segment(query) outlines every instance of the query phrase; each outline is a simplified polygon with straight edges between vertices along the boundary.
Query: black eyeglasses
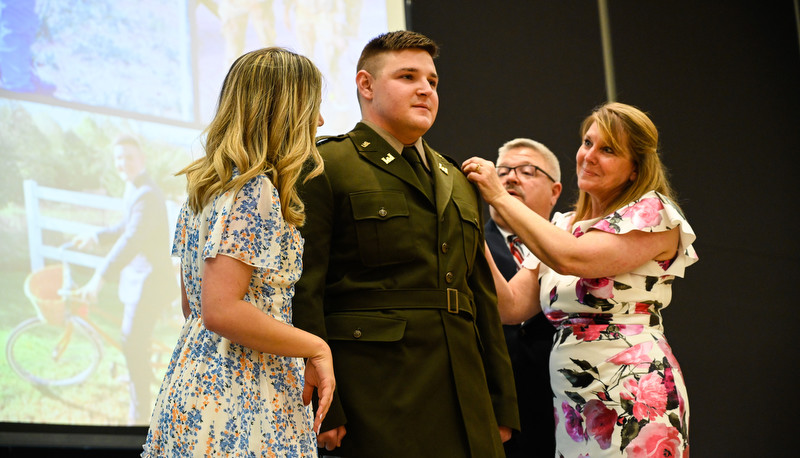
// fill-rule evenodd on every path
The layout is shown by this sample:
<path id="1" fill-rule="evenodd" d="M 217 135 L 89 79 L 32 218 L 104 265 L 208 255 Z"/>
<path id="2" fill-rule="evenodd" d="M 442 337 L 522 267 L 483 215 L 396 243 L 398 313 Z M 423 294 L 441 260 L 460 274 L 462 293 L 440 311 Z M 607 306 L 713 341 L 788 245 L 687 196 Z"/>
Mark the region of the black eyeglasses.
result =
<path id="1" fill-rule="evenodd" d="M 523 164 L 515 167 L 499 166 L 496 167 L 497 174 L 501 179 L 509 175 L 511 171 L 515 171 L 518 178 L 529 179 L 535 178 L 537 172 L 540 172 L 555 184 L 556 180 L 541 168 L 535 165 L 529 164 Z"/>

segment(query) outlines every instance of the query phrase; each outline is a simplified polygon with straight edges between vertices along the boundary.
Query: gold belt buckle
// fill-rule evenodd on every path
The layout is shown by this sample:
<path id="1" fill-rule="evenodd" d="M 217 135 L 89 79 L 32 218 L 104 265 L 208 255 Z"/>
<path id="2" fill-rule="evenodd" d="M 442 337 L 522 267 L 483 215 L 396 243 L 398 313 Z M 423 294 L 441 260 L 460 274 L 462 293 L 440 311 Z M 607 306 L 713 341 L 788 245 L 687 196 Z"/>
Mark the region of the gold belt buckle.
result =
<path id="1" fill-rule="evenodd" d="M 458 290 L 451 288 L 447 288 L 447 309 L 449 313 L 459 314 L 458 299 Z"/>

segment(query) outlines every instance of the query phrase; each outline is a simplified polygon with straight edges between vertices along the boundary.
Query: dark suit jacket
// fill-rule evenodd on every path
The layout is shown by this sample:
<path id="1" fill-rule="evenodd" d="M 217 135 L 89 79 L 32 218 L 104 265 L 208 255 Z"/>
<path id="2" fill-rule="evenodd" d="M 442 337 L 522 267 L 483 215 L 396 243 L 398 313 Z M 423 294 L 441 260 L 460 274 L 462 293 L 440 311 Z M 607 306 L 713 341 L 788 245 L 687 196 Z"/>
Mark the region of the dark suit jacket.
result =
<path id="1" fill-rule="evenodd" d="M 300 191 L 306 206 L 307 224 L 301 229 L 305 240 L 303 274 L 295 289 L 294 324 L 326 339 L 332 348 L 338 393 L 321 431 L 347 423 L 342 447 L 332 454 L 350 457 L 484 457 L 504 456 L 497 424 L 519 428 L 513 377 L 496 306 L 496 295 L 483 248 L 482 220 L 477 192 L 460 171 L 458 166 L 425 145 L 424 149 L 434 177 L 435 199 L 426 196 L 409 164 L 376 132 L 361 122 L 349 133 L 322 141 L 318 148 L 325 161 L 325 173 L 309 181 Z"/>
<path id="2" fill-rule="evenodd" d="M 555 428 L 553 412 L 553 397 L 549 380 L 549 356 L 555 329 L 543 314 L 539 313 L 526 322 L 523 326 L 515 325 L 503 326 L 507 345 L 513 368 L 516 383 L 522 431 L 514 432 L 512 439 L 504 444 L 507 458 L 553 457 L 555 453 Z M 516 263 L 511 255 L 508 243 L 494 221 L 490 219 L 485 226 L 485 237 L 494 261 L 503 276 L 508 280 L 517 272 Z"/>
<path id="3" fill-rule="evenodd" d="M 148 175 L 143 173 L 127 184 L 123 200 L 123 219 L 116 224 L 99 232 L 98 239 L 103 242 L 114 239 L 114 244 L 97 269 L 102 276 L 112 281 L 119 279 L 119 299 L 126 304 L 136 305 L 142 300 L 166 305 L 179 293 L 170 255 L 170 232 L 164 195 L 161 190 Z"/>

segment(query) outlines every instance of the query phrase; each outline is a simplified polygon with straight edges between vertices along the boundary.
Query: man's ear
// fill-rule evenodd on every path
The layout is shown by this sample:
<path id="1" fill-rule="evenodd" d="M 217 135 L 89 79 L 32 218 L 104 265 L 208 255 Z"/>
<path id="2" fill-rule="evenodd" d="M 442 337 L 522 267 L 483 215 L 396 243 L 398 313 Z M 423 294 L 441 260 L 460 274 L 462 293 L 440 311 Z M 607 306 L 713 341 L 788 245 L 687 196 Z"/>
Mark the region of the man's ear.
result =
<path id="1" fill-rule="evenodd" d="M 362 69 L 357 72 L 356 79 L 357 88 L 359 93 L 363 99 L 368 100 L 372 100 L 374 91 L 373 86 L 373 78 L 371 74 L 366 71 L 367 70 Z"/>
<path id="2" fill-rule="evenodd" d="M 554 207 L 562 191 L 563 187 L 562 183 L 558 182 L 557 183 L 553 183 L 551 189 L 552 193 L 551 198 L 551 203 Z"/>

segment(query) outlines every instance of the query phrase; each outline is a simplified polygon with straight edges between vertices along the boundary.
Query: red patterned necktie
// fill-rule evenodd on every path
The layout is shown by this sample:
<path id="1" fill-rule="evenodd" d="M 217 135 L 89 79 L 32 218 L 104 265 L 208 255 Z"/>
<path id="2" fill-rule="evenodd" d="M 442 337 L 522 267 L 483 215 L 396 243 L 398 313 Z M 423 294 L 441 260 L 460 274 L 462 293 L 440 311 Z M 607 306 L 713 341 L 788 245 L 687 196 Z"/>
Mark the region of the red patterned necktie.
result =
<path id="1" fill-rule="evenodd" d="M 517 265 L 517 271 L 521 267 L 524 259 L 522 251 L 522 243 L 518 237 L 514 235 L 509 236 L 509 245 L 510 251 Z"/>

